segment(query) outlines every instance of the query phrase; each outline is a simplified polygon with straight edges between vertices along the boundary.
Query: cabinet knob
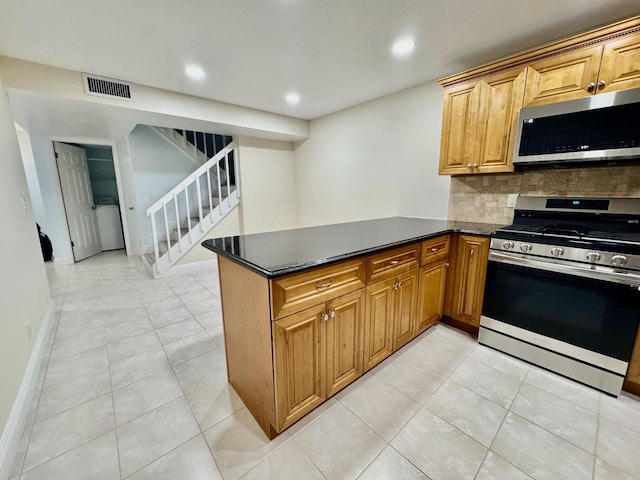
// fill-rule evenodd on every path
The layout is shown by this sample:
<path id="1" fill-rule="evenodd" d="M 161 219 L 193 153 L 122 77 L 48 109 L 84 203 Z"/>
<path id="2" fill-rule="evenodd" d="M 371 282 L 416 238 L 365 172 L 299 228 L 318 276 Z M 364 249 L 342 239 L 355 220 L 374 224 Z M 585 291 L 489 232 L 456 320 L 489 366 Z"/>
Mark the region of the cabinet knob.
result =
<path id="1" fill-rule="evenodd" d="M 320 283 L 316 284 L 316 288 L 319 289 L 327 288 L 331 286 L 333 283 L 333 279 L 332 279 L 328 282 L 324 283 Z"/>
<path id="2" fill-rule="evenodd" d="M 587 86 L 587 90 L 590 91 L 594 89 L 595 87 L 595 82 L 590 82 Z"/>
<path id="3" fill-rule="evenodd" d="M 337 313 L 333 310 L 330 310 L 328 313 L 329 317 L 331 318 L 335 318 L 336 314 Z"/>
<path id="4" fill-rule="evenodd" d="M 598 83 L 598 88 L 601 89 L 605 86 L 606 83 L 605 80 L 600 80 Z"/>
<path id="5" fill-rule="evenodd" d="M 323 321 L 328 321 L 329 317 L 330 316 L 326 313 L 322 313 L 321 317 Z"/>
<path id="6" fill-rule="evenodd" d="M 446 262 L 445 265 L 446 268 L 449 268 L 450 264 L 449 262 Z"/>
<path id="7" fill-rule="evenodd" d="M 478 166 L 478 164 L 477 163 L 473 163 L 472 166 L 473 168 L 477 168 Z"/>

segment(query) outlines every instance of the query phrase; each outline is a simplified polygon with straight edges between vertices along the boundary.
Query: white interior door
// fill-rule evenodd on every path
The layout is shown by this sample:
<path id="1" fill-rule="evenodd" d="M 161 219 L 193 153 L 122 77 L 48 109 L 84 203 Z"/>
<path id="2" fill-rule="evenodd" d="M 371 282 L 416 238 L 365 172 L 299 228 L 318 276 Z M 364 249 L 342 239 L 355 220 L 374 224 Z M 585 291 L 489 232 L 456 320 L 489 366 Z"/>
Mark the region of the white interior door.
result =
<path id="1" fill-rule="evenodd" d="M 74 258 L 76 262 L 101 252 L 101 244 L 97 227 L 96 214 L 88 171 L 86 153 L 84 149 L 58 142 L 54 142 L 54 146 L 69 231 L 72 243 Z"/>

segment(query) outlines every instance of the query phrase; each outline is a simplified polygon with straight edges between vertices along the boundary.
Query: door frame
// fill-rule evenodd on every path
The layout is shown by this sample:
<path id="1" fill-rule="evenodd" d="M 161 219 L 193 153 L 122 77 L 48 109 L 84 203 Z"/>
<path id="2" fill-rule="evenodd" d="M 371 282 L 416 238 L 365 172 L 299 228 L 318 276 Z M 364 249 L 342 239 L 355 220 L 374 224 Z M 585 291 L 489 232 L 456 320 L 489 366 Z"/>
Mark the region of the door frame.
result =
<path id="1" fill-rule="evenodd" d="M 126 199 L 121 168 L 121 162 L 117 142 L 92 138 L 72 137 L 61 137 L 55 136 L 49 138 L 50 159 L 58 181 L 54 183 L 56 197 L 55 201 L 58 207 L 64 212 L 64 206 L 62 192 L 56 158 L 55 157 L 54 142 L 77 144 L 108 146 L 111 148 L 116 179 L 116 183 L 125 244 L 125 250 L 128 255 L 139 255 L 138 251 L 132 243 L 130 236 L 130 226 L 128 221 L 127 212 L 128 205 L 135 206 L 135 195 L 133 199 Z M 68 221 L 65 213 L 63 221 L 67 222 L 67 237 L 68 249 L 72 254 L 71 240 L 68 230 Z M 64 264 L 74 264 L 73 254 L 70 259 L 62 262 Z"/>

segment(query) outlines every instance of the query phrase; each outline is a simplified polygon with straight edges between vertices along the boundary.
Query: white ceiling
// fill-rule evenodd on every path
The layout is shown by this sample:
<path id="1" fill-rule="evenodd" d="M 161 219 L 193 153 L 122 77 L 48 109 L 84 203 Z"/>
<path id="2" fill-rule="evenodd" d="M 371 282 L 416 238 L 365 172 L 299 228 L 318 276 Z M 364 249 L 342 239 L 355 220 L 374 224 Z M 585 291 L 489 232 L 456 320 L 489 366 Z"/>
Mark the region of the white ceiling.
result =
<path id="1" fill-rule="evenodd" d="M 640 13 L 640 0 L 182 0 L 111 0 L 100 2 L 82 0 L 15 0 L 4 3 L 0 17 L 0 54 L 255 108 L 308 120 L 427 81 L 437 79 L 528 48 Z M 410 35 L 417 40 L 413 56 L 399 60 L 390 55 L 391 44 L 397 37 Z M 199 64 L 208 73 L 201 83 L 187 79 L 182 71 L 187 63 Z M 293 108 L 283 100 L 288 91 L 298 91 L 302 101 Z"/>

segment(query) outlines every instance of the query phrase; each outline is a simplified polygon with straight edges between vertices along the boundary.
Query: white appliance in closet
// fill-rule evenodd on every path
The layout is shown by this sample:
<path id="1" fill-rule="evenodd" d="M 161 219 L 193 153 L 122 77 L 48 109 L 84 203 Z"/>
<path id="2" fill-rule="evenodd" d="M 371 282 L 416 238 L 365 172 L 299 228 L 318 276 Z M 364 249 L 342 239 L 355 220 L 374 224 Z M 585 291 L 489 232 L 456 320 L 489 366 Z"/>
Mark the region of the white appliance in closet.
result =
<path id="1" fill-rule="evenodd" d="M 96 199 L 96 218 L 102 247 L 102 251 L 124 249 L 124 241 L 121 221 L 119 208 L 111 197 L 101 197 Z"/>

